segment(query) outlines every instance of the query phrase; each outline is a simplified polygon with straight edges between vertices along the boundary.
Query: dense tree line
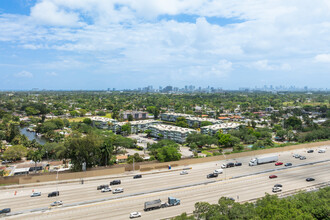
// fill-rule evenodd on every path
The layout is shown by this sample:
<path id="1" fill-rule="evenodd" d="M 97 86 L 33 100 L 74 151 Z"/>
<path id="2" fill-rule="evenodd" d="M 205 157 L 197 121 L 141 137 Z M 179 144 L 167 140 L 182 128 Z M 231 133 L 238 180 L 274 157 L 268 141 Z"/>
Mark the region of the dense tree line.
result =
<path id="1" fill-rule="evenodd" d="M 276 220 L 280 219 L 287 220 L 296 219 L 307 220 L 311 220 L 315 219 L 320 220 L 327 220 L 330 216 L 330 187 L 327 187 L 315 192 L 310 192 L 306 193 L 302 192 L 296 195 L 280 199 L 275 195 L 271 195 L 267 194 L 264 198 L 258 199 L 256 203 L 245 203 L 241 204 L 225 197 L 220 198 L 217 204 L 210 204 L 206 202 L 197 202 L 195 205 L 195 209 L 192 216 L 185 213 L 172 219 L 175 220 L 221 220 L 244 219 L 267 220 L 272 219 Z"/>

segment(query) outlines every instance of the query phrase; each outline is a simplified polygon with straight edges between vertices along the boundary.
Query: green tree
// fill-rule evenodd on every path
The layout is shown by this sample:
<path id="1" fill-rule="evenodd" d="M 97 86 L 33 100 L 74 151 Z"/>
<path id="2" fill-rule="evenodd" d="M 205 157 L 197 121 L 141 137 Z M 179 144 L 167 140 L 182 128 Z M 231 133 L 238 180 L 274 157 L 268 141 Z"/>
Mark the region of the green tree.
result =
<path id="1" fill-rule="evenodd" d="M 131 124 L 129 123 L 127 123 L 123 125 L 121 129 L 121 130 L 124 135 L 128 135 L 131 134 Z"/>
<path id="2" fill-rule="evenodd" d="M 172 146 L 164 146 L 166 147 L 159 148 L 156 150 L 157 154 L 156 155 L 156 159 L 160 162 L 176 161 L 181 159 L 181 154 L 179 153 L 177 148 Z"/>
<path id="3" fill-rule="evenodd" d="M 38 149 L 34 149 L 36 150 L 29 150 L 28 155 L 27 153 L 28 159 L 32 159 L 30 160 L 34 161 L 35 165 L 35 169 L 34 170 L 36 174 L 36 167 L 37 163 L 41 161 L 42 157 L 43 156 L 41 151 Z"/>
<path id="4" fill-rule="evenodd" d="M 130 113 L 128 116 L 128 121 L 133 121 L 134 119 L 132 115 Z"/>
<path id="5" fill-rule="evenodd" d="M 85 118 L 83 121 L 83 123 L 88 124 L 86 125 L 91 125 L 92 124 L 92 120 L 89 118 Z"/>
<path id="6" fill-rule="evenodd" d="M 289 117 L 287 120 L 284 121 L 284 127 L 287 128 L 291 127 L 297 130 L 301 130 L 302 126 L 302 121 L 298 118 L 294 116 Z"/>
<path id="7" fill-rule="evenodd" d="M 147 129 L 143 132 L 147 134 L 147 137 L 150 137 L 150 134 L 153 132 L 149 129 Z"/>
<path id="8" fill-rule="evenodd" d="M 201 125 L 200 127 L 209 126 L 209 125 L 213 125 L 213 123 L 208 121 L 203 121 L 202 120 Z"/>
<path id="9" fill-rule="evenodd" d="M 227 148 L 228 147 L 232 147 L 240 143 L 240 139 L 229 134 L 227 134 L 219 133 L 218 136 L 219 144 L 223 147 Z"/>
<path id="10" fill-rule="evenodd" d="M 8 147 L 3 154 L 3 158 L 7 160 L 14 160 L 12 161 L 20 160 L 21 158 L 26 156 L 27 152 L 27 148 L 21 145 L 13 145 L 15 146 Z"/>
<path id="11" fill-rule="evenodd" d="M 176 120 L 176 126 L 187 128 L 188 126 L 187 119 L 186 121 L 185 117 L 178 117 Z"/>
<path id="12" fill-rule="evenodd" d="M 133 158 L 134 160 L 134 162 L 142 162 L 145 160 L 137 153 L 136 153 L 133 155 L 128 156 L 127 162 L 130 164 L 134 163 L 133 162 Z"/>
<path id="13" fill-rule="evenodd" d="M 68 158 L 70 158 L 73 165 L 73 170 L 76 171 L 81 171 L 82 169 L 82 164 L 86 162 L 86 167 L 89 168 L 94 166 L 98 164 L 100 156 L 100 149 L 102 142 L 96 135 L 90 134 L 85 137 L 73 137 L 67 140 L 65 144 L 67 151 Z"/>

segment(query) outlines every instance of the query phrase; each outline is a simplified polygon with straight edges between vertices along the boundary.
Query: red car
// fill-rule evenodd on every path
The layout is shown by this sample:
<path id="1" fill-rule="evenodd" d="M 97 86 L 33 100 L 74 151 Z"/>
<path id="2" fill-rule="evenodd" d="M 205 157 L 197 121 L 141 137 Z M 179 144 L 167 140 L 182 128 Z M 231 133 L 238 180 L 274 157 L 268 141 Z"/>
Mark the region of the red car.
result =
<path id="1" fill-rule="evenodd" d="M 269 177 L 270 179 L 277 178 L 277 176 L 275 175 L 270 175 Z"/>
<path id="2" fill-rule="evenodd" d="M 282 162 L 279 162 L 275 163 L 275 166 L 283 165 L 283 163 Z"/>

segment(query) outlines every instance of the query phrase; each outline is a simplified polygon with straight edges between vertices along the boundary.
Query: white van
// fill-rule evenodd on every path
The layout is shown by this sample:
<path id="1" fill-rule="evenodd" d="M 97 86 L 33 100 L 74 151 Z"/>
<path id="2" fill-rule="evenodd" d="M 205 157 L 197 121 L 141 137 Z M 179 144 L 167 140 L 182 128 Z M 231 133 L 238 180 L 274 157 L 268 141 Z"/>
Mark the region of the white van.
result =
<path id="1" fill-rule="evenodd" d="M 216 171 L 215 169 L 213 173 L 216 174 L 222 174 L 223 173 L 223 169 L 216 169 Z"/>
<path id="2" fill-rule="evenodd" d="M 319 149 L 318 153 L 325 153 L 327 151 L 324 149 Z"/>

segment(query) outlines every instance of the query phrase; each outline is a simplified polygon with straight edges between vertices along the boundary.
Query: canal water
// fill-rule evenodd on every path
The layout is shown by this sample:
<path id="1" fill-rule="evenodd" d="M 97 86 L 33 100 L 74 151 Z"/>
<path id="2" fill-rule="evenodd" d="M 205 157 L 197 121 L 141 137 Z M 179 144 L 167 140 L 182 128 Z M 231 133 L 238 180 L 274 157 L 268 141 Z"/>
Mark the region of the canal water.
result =
<path id="1" fill-rule="evenodd" d="M 37 142 L 42 145 L 43 145 L 48 141 L 45 138 L 36 136 L 36 133 L 34 132 L 27 131 L 27 128 L 29 127 L 23 127 L 25 128 L 20 128 L 20 133 L 26 136 L 27 136 L 28 139 L 32 141 L 33 140 L 35 139 L 36 141 Z"/>

